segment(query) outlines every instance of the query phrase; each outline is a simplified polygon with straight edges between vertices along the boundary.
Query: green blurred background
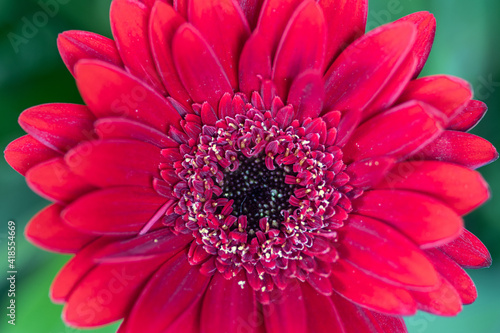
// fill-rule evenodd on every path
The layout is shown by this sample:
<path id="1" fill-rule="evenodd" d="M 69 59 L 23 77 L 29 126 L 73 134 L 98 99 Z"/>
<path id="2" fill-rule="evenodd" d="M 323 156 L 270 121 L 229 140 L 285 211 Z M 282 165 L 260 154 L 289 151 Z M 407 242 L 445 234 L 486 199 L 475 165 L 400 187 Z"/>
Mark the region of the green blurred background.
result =
<path id="1" fill-rule="evenodd" d="M 11 32 L 20 35 L 27 21 L 32 21 L 42 9 L 38 0 L 0 0 L 0 147 L 4 148 L 10 141 L 24 134 L 16 122 L 21 111 L 33 105 L 52 102 L 81 102 L 73 79 L 58 56 L 56 42 L 57 34 L 66 30 L 88 30 L 111 37 L 108 19 L 109 0 L 55 0 L 60 4 L 58 13 L 41 24 L 25 42 L 14 47 L 6 36 Z M 415 11 L 426 10 L 435 14 L 438 26 L 435 45 L 422 75 L 445 73 L 461 77 L 472 83 L 476 98 L 486 102 L 490 110 L 483 121 L 473 131 L 500 147 L 500 39 L 500 0 L 371 0 L 368 24 L 368 30 Z M 48 203 L 29 190 L 22 177 L 12 170 L 1 158 L 0 166 L 0 310 L 0 333 L 73 333 L 81 331 L 64 326 L 60 318 L 62 306 L 53 304 L 49 301 L 48 292 L 52 278 L 69 257 L 42 251 L 24 240 L 21 231 L 29 219 Z M 465 332 L 493 333 L 500 332 L 500 268 L 494 264 L 492 268 L 469 272 L 478 286 L 479 298 L 473 305 L 466 306 L 461 314 L 454 318 L 441 318 L 421 313 L 415 317 L 407 319 L 409 331 L 415 333 L 452 332 L 456 333 Z M 481 171 L 491 187 L 494 196 L 489 202 L 465 218 L 467 227 L 482 239 L 490 250 L 494 259 L 500 259 L 500 163 L 485 166 Z M 6 222 L 11 219 L 16 220 L 18 232 L 17 264 L 18 268 L 16 302 L 17 306 L 16 327 L 7 324 L 7 280 L 3 277 L 6 271 Z M 95 332 L 116 332 L 117 324 L 95 330 Z"/>

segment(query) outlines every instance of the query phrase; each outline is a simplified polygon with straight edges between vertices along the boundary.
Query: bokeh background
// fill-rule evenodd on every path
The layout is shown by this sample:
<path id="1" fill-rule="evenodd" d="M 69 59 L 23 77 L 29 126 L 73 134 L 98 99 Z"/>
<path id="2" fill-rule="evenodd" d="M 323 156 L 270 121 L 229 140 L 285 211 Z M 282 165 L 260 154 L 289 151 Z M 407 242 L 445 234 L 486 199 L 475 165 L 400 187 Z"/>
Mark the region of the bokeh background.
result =
<path id="1" fill-rule="evenodd" d="M 24 134 L 16 122 L 20 112 L 33 105 L 52 102 L 66 102 L 81 103 L 74 81 L 58 56 L 56 42 L 57 34 L 66 30 L 89 30 L 111 37 L 108 20 L 109 0 L 51 0 L 59 4 L 58 12 L 43 23 L 38 13 L 44 9 L 39 2 L 46 3 L 50 0 L 0 0 L 0 147 L 4 148 L 10 141 Z M 500 19 L 500 0 L 371 0 L 368 22 L 368 30 L 416 11 L 426 10 L 435 14 L 438 26 L 434 47 L 422 75 L 427 75 L 444 73 L 461 77 L 472 83 L 476 98 L 486 102 L 490 110 L 482 121 L 473 131 L 500 147 Z M 50 281 L 70 256 L 45 252 L 26 242 L 21 231 L 32 216 L 48 203 L 29 190 L 22 177 L 10 168 L 1 157 L 0 169 L 0 333 L 70 333 L 83 332 L 63 325 L 60 315 L 63 306 L 50 303 L 48 296 Z M 494 260 L 492 268 L 469 272 L 478 286 L 479 299 L 472 305 L 466 306 L 461 314 L 453 318 L 441 318 L 423 313 L 406 320 L 410 333 L 459 332 L 493 333 L 500 332 L 500 265 L 495 265 L 500 256 L 500 162 L 480 169 L 493 191 L 492 200 L 465 218 L 467 227 L 482 239 L 490 250 Z M 16 294 L 17 314 L 15 328 L 7 324 L 7 282 L 3 275 L 7 272 L 6 235 L 8 219 L 16 221 L 18 233 L 17 242 L 17 290 Z M 22 37 L 27 22 L 39 22 L 35 30 L 23 35 L 26 39 L 18 45 L 8 38 L 10 32 Z M 94 330 L 100 332 L 115 332 L 118 324 Z"/>

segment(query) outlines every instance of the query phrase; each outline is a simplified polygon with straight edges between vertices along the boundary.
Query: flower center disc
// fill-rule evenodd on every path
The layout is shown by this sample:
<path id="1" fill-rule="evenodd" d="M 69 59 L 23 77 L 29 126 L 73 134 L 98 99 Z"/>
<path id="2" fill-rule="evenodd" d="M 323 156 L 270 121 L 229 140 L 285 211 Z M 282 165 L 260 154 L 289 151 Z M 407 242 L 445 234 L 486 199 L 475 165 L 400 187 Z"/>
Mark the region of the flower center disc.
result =
<path id="1" fill-rule="evenodd" d="M 243 155 L 239 155 L 240 164 L 237 170 L 226 172 L 224 176 L 223 197 L 234 200 L 232 214 L 237 217 L 245 215 L 247 219 L 247 228 L 249 235 L 254 235 L 259 228 L 259 221 L 263 218 L 267 218 L 272 227 L 279 228 L 279 224 L 283 219 L 282 211 L 286 209 L 289 213 L 292 211 L 291 206 L 288 201 L 293 194 L 293 185 L 285 184 L 285 175 L 290 174 L 290 167 L 278 168 L 274 170 L 268 170 L 265 165 L 264 161 L 260 158 L 247 159 Z M 284 170 L 288 169 L 288 173 Z"/>
<path id="2" fill-rule="evenodd" d="M 218 115 L 206 104 L 198 108 L 201 117 L 193 116 L 194 122 L 185 121 L 182 126 L 187 134 L 198 128 L 199 135 L 179 140 L 180 147 L 165 149 L 164 155 L 181 157 L 174 164 L 174 168 L 161 171 L 167 182 L 174 173 L 178 179 L 173 192 L 178 201 L 168 215 L 166 223 L 178 232 L 186 233 L 191 232 L 195 238 L 188 256 L 192 265 L 201 264 L 203 272 L 212 273 L 217 270 L 227 278 L 235 277 L 242 268 L 250 276 L 258 276 L 253 289 L 261 289 L 261 282 L 268 279 L 267 290 L 274 284 L 283 284 L 284 279 L 294 277 L 304 281 L 310 274 L 328 266 L 321 261 L 333 262 L 337 257 L 337 252 L 331 245 L 337 238 L 336 230 L 342 225 L 350 210 L 350 201 L 347 194 L 354 189 L 348 185 L 349 177 L 344 172 L 346 167 L 342 161 L 342 150 L 334 145 L 336 129 L 328 127 L 326 122 L 320 117 L 299 122 L 291 105 L 284 106 L 279 97 L 275 97 L 271 110 L 264 109 L 261 96 L 252 95 L 252 104 L 242 95 L 237 94 L 227 103 L 219 107 Z"/>

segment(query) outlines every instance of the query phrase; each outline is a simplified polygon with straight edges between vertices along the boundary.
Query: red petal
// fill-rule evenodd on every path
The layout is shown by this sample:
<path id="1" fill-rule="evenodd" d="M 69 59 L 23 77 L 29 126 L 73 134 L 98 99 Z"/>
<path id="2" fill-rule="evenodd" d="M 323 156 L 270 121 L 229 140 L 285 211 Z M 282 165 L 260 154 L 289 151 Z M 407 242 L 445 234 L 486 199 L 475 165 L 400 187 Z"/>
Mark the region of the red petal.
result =
<path id="1" fill-rule="evenodd" d="M 321 333 L 344 332 L 343 325 L 335 306 L 330 298 L 320 294 L 307 283 L 300 284 L 305 303 L 307 322 L 307 326 L 310 332 Z"/>
<path id="2" fill-rule="evenodd" d="M 422 101 L 434 107 L 445 115 L 445 123 L 442 123 L 443 126 L 447 126 L 448 122 L 463 110 L 472 97 L 472 91 L 469 83 L 459 78 L 445 75 L 424 77 L 410 82 L 399 99 L 397 103 L 403 103 L 407 101 L 414 100 Z"/>
<path id="3" fill-rule="evenodd" d="M 475 100 L 470 100 L 465 108 L 458 114 L 452 119 L 448 125 L 448 129 L 458 131 L 468 131 L 472 129 L 484 116 L 487 110 L 487 105 L 483 102 Z"/>
<path id="4" fill-rule="evenodd" d="M 336 60 L 332 65 L 325 76 L 325 86 L 326 96 L 325 105 L 327 109 L 345 110 L 362 109 L 368 105 L 378 94 L 403 63 L 415 40 L 416 30 L 413 24 L 407 23 L 392 23 L 376 29 L 363 36 L 348 47 Z"/>
<path id="5" fill-rule="evenodd" d="M 473 169 L 478 168 L 492 162 L 498 158 L 498 153 L 491 143 L 484 139 L 472 134 L 455 131 L 446 130 L 439 137 L 419 152 L 419 159 L 428 159 L 454 163 Z"/>
<path id="6" fill-rule="evenodd" d="M 148 332 L 166 332 L 168 328 L 194 304 L 201 300 L 209 282 L 210 278 L 200 273 L 199 268 L 190 265 L 184 252 L 177 255 L 164 264 L 152 277 L 142 291 L 140 296 L 135 303 L 129 315 L 121 328 L 120 332 L 125 333 Z M 162 314 L 157 316 L 151 316 L 151 309 L 154 309 L 155 313 Z M 222 318 L 228 318 L 223 316 L 216 316 Z M 150 318 L 145 321 L 144 318 Z"/>
<path id="7" fill-rule="evenodd" d="M 395 22 L 409 22 L 414 23 L 417 29 L 417 37 L 412 50 L 412 56 L 419 61 L 413 75 L 414 78 L 418 76 L 425 64 L 430 53 L 435 36 L 436 24 L 435 16 L 428 12 L 423 11 L 421 12 L 413 13 L 402 18 Z"/>
<path id="8" fill-rule="evenodd" d="M 338 130 L 335 144 L 340 147 L 344 147 L 348 142 L 354 132 L 358 126 L 361 120 L 361 110 L 347 110 L 349 111 L 343 112 L 337 129 Z"/>
<path id="9" fill-rule="evenodd" d="M 405 323 L 401 317 L 384 315 L 377 312 L 373 312 L 358 306 L 347 300 L 334 292 L 331 298 L 338 312 L 341 319 L 344 330 L 338 332 L 347 333 L 396 333 L 394 332 L 402 333 L 407 332 Z"/>
<path id="10" fill-rule="evenodd" d="M 131 139 L 149 143 L 161 148 L 167 148 L 177 147 L 179 144 L 162 132 L 156 129 L 135 121 L 123 118 L 101 118 L 94 123 L 94 128 L 100 139 Z"/>
<path id="11" fill-rule="evenodd" d="M 254 29 L 256 25 L 259 18 L 259 14 L 261 9 L 264 2 L 264 0 L 238 0 L 240 6 L 242 10 L 245 15 L 249 25 L 252 30 Z"/>
<path id="12" fill-rule="evenodd" d="M 4 152 L 5 159 L 10 166 L 18 172 L 23 175 L 31 168 L 45 161 L 61 156 L 61 154 L 49 148 L 29 135 L 25 135 L 11 142 L 6 148 Z"/>
<path id="13" fill-rule="evenodd" d="M 333 264 L 332 274 L 330 277 L 334 290 L 346 298 L 364 307 L 380 312 L 395 315 L 411 315 L 416 313 L 416 304 L 410 294 L 404 289 L 388 284 L 366 274 L 351 264 L 344 260 L 340 260 Z"/>
<path id="14" fill-rule="evenodd" d="M 160 196 L 153 189 L 142 187 L 131 187 L 115 187 L 93 192 L 80 198 L 65 208 L 62 214 L 64 221 L 74 228 L 96 235 L 104 234 L 109 235 L 136 235 L 141 229 L 155 214 L 158 209 L 164 204 L 166 199 Z"/>
<path id="15" fill-rule="evenodd" d="M 19 122 L 22 128 L 36 139 L 52 149 L 62 152 L 66 152 L 80 142 L 80 141 L 94 139 L 93 124 L 95 118 L 85 106 L 73 104 L 46 104 L 33 107 L 26 110 L 19 116 Z"/>
<path id="16" fill-rule="evenodd" d="M 461 235 L 456 239 L 439 248 L 439 249 L 449 256 L 460 265 L 466 268 L 480 268 L 489 267 L 492 262 L 491 256 L 484 244 L 474 235 L 466 229 L 464 229 Z"/>
<path id="17" fill-rule="evenodd" d="M 137 0 L 145 4 L 148 8 L 152 8 L 156 1 L 157 0 Z M 171 6 L 172 3 L 172 0 L 161 0 L 164 1 L 168 2 Z"/>
<path id="18" fill-rule="evenodd" d="M 374 115 L 390 107 L 398 98 L 406 87 L 414 72 L 417 62 L 410 54 L 401 65 L 397 73 L 393 75 L 384 87 L 378 94 L 376 98 L 372 100 L 369 104 L 363 111 L 363 119 L 368 119 Z"/>
<path id="19" fill-rule="evenodd" d="M 284 31 L 274 59 L 274 64 L 272 72 L 272 78 L 277 90 L 278 95 L 285 100 L 293 80 L 305 71 L 310 70 L 315 70 L 319 72 L 323 68 L 325 47 L 326 31 L 326 23 L 320 6 L 314 0 L 306 0 L 296 9 L 289 21 L 287 26 Z"/>
<path id="20" fill-rule="evenodd" d="M 190 234 L 181 234 L 177 235 L 173 234 L 171 230 L 163 228 L 144 235 L 137 236 L 133 238 L 115 242 L 103 248 L 96 256 L 95 260 L 100 262 L 111 263 L 138 261 L 148 258 L 159 256 L 169 256 L 171 257 L 187 247 L 189 243 L 193 241 L 193 236 Z"/>
<path id="21" fill-rule="evenodd" d="M 162 333 L 176 333 L 180 332 L 187 333 L 200 333 L 200 324 L 199 319 L 201 316 L 201 307 L 202 303 L 200 299 L 199 301 L 193 303 L 187 310 L 183 312 L 175 322 L 165 331 Z"/>
<path id="22" fill-rule="evenodd" d="M 148 32 L 150 9 L 140 2 L 133 0 L 116 0 L 111 3 L 110 14 L 111 28 L 122 59 L 126 67 L 131 74 L 140 80 L 145 82 L 159 92 L 163 94 L 165 90 L 157 74 L 150 48 L 148 37 Z"/>
<path id="23" fill-rule="evenodd" d="M 73 200 L 86 193 L 95 189 L 96 188 L 88 183 L 82 178 L 73 173 L 65 163 L 63 158 L 55 158 L 37 165 L 29 170 L 26 175 L 26 179 L 31 189 L 43 197 L 53 201 L 64 202 L 68 202 Z"/>
<path id="24" fill-rule="evenodd" d="M 39 212 L 31 219 L 26 227 L 25 232 L 26 238 L 31 242 L 47 250 L 56 252 L 69 253 L 76 253 L 84 246 L 92 241 L 96 237 L 81 233 L 65 224 L 60 217 L 61 210 L 65 207 L 55 204 L 45 208 Z"/>
<path id="25" fill-rule="evenodd" d="M 276 298 L 268 304 L 262 306 L 266 330 L 267 332 L 280 333 L 301 333 L 306 332 L 307 326 L 306 310 L 303 296 L 298 281 L 294 284 L 290 283 L 284 291 L 276 291 Z"/>
<path id="26" fill-rule="evenodd" d="M 183 24 L 176 33 L 173 40 L 173 56 L 180 78 L 193 100 L 198 103 L 209 102 L 215 108 L 217 108 L 219 100 L 225 92 L 232 93 L 232 89 L 231 84 L 223 68 L 214 52 L 201 35 L 191 24 Z"/>
<path id="27" fill-rule="evenodd" d="M 180 116 L 167 100 L 147 86 L 127 73 L 118 68 L 102 62 L 89 60 L 82 60 L 75 67 L 77 84 L 83 99 L 97 118 L 116 116 L 137 120 L 152 126 L 165 132 L 169 125 L 179 126 Z"/>
<path id="28" fill-rule="evenodd" d="M 294 106 L 297 114 L 296 118 L 301 121 L 309 117 L 314 118 L 318 117 L 322 109 L 324 96 L 323 83 L 321 75 L 316 71 L 307 71 L 297 77 L 292 83 L 288 97 L 288 102 Z"/>
<path id="29" fill-rule="evenodd" d="M 406 326 L 405 322 L 402 317 L 389 316 L 378 313 L 360 308 L 359 310 L 364 313 L 364 319 L 368 327 L 373 325 L 373 328 L 369 332 L 391 333 L 395 332 L 402 333 L 408 332 Z"/>
<path id="30" fill-rule="evenodd" d="M 366 192 L 352 203 L 357 213 L 379 219 L 393 226 L 409 237 L 423 247 L 431 247 L 443 244 L 459 236 L 463 228 L 463 220 L 451 209 L 440 201 L 425 195 L 409 191 L 391 190 L 374 190 Z"/>
<path id="31" fill-rule="evenodd" d="M 79 282 L 96 264 L 94 258 L 95 253 L 115 239 L 110 238 L 101 237 L 88 244 L 82 249 L 70 260 L 64 266 L 53 280 L 50 290 L 50 297 L 53 302 L 59 303 L 66 302 L 69 295 L 78 281 Z"/>
<path id="32" fill-rule="evenodd" d="M 434 161 L 411 161 L 397 164 L 387 175 L 382 183 L 376 187 L 381 188 L 411 190 L 428 194 L 437 198 L 443 201 L 461 215 L 465 215 L 486 201 L 490 196 L 488 185 L 479 173 L 463 167 L 452 164 Z"/>
<path id="33" fill-rule="evenodd" d="M 182 84 L 176 70 L 172 53 L 172 43 L 174 35 L 178 28 L 185 22 L 184 18 L 175 11 L 172 7 L 161 1 L 157 1 L 151 12 L 150 24 L 149 28 L 151 47 L 152 53 L 161 79 L 170 96 L 180 102 L 185 106 L 190 107 L 192 101 L 188 93 Z"/>
<path id="34" fill-rule="evenodd" d="M 188 11 L 188 1 L 190 0 L 173 0 L 173 6 L 175 10 L 179 13 L 185 18 L 187 19 Z"/>
<path id="35" fill-rule="evenodd" d="M 57 42 L 58 48 L 62 59 L 71 73 L 74 75 L 74 65 L 79 61 L 83 59 L 94 59 L 104 61 L 122 68 L 123 64 L 114 41 L 105 37 L 94 33 L 83 31 L 66 31 L 59 35 Z"/>
<path id="36" fill-rule="evenodd" d="M 326 21 L 328 31 L 326 44 L 325 67 L 326 69 L 340 53 L 344 49 L 355 40 L 364 34 L 368 10 L 368 0 L 320 0 L 319 3 L 323 10 Z"/>
<path id="37" fill-rule="evenodd" d="M 238 66 L 239 56 L 246 40 L 250 34 L 250 30 L 242 12 L 240 7 L 232 0 L 191 0 L 188 12 L 189 20 L 198 30 L 213 50 L 225 72 L 233 89 L 237 89 L 238 85 Z"/>
<path id="38" fill-rule="evenodd" d="M 250 332 L 256 332 L 258 329 L 252 328 L 248 323 L 258 315 L 257 308 L 257 303 L 254 291 L 246 280 L 244 272 L 240 272 L 239 275 L 227 280 L 220 274 L 215 274 L 211 281 L 204 298 L 202 309 L 201 324 L 201 333 L 224 332 L 237 332 L 242 330 L 245 324 L 245 332 L 250 327 Z M 223 316 L 218 314 L 224 314 Z"/>
<path id="39" fill-rule="evenodd" d="M 345 227 L 339 230 L 341 239 L 339 251 L 339 255 L 370 275 L 374 275 L 384 280 L 411 287 L 434 287 L 438 282 L 438 276 L 432 265 L 421 250 L 411 241 L 392 228 L 381 222 L 370 218 L 355 215 L 351 215 Z M 370 251 L 365 250 L 370 247 Z"/>
<path id="40" fill-rule="evenodd" d="M 82 279 L 71 293 L 63 310 L 63 320 L 70 325 L 80 327 L 93 327 L 110 323 L 124 317 L 129 311 L 131 307 L 139 295 L 144 283 L 149 279 L 152 274 L 165 260 L 165 258 L 154 259 L 124 264 L 102 264 L 97 266 Z"/>
<path id="41" fill-rule="evenodd" d="M 477 292 L 474 284 L 472 280 L 468 275 L 455 261 L 437 249 L 430 249 L 426 251 L 426 253 L 433 263 L 437 270 L 457 291 L 463 304 L 471 304 L 477 299 Z"/>
<path id="42" fill-rule="evenodd" d="M 278 47 L 279 42 L 291 16 L 302 0 L 267 0 L 264 4 L 260 14 L 259 22 L 254 32 L 247 42 L 242 51 L 239 64 L 239 80 L 240 90 L 248 95 L 253 91 L 259 91 L 261 86 L 261 80 L 259 76 L 264 79 L 269 79 L 271 76 L 272 60 Z"/>
<path id="43" fill-rule="evenodd" d="M 392 333 L 396 332 L 401 333 L 407 332 L 405 324 L 401 317 L 384 315 L 377 312 L 373 312 L 358 306 L 347 300 L 336 293 L 333 294 L 331 298 L 341 319 L 343 330 L 338 332 L 347 333 Z"/>
<path id="44" fill-rule="evenodd" d="M 432 114 L 431 107 L 417 102 L 408 102 L 376 116 L 364 123 L 356 129 L 343 150 L 344 154 L 344 160 L 348 163 L 367 158 L 385 155 L 400 159 L 413 153 L 431 141 L 441 132 L 441 128 Z"/>
<path id="45" fill-rule="evenodd" d="M 365 189 L 371 188 L 376 185 L 383 180 L 386 175 L 393 166 L 395 162 L 395 158 L 385 157 L 381 157 L 377 158 L 367 159 L 350 164 L 346 170 L 350 177 L 350 184 L 358 188 Z"/>
<path id="46" fill-rule="evenodd" d="M 151 185 L 154 177 L 160 178 L 159 164 L 166 161 L 161 156 L 161 149 L 148 143 L 132 140 L 116 140 L 107 140 L 91 141 L 81 144 L 70 151 L 65 157 L 65 161 L 72 171 L 92 184 L 100 187 L 120 185 L 138 185 L 147 186 Z"/>
<path id="47" fill-rule="evenodd" d="M 429 292 L 420 292 L 412 291 L 411 294 L 417 302 L 419 310 L 422 310 L 434 314 L 442 316 L 453 316 L 459 313 L 462 309 L 462 305 L 460 297 L 458 293 L 452 285 L 447 280 L 440 276 L 440 285 L 436 290 Z"/>

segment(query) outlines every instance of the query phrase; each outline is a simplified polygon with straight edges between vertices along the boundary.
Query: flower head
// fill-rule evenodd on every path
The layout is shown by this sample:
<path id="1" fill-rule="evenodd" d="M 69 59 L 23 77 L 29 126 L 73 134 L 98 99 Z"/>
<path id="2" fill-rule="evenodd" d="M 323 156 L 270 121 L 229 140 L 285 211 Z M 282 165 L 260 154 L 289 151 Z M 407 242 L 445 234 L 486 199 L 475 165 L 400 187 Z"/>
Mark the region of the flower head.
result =
<path id="1" fill-rule="evenodd" d="M 37 106 L 23 112 L 19 121 L 28 134 L 12 142 L 5 151 L 7 161 L 24 176 L 33 190 L 54 202 L 35 216 L 27 227 L 27 238 L 46 249 L 76 254 L 56 277 L 51 290 L 52 300 L 65 303 L 64 321 L 77 327 L 93 327 L 125 318 L 119 332 L 406 332 L 401 316 L 414 314 L 418 309 L 441 315 L 454 315 L 477 297 L 474 285 L 462 268 L 487 267 L 492 261 L 484 245 L 463 227 L 462 217 L 489 198 L 488 186 L 475 169 L 498 158 L 496 150 L 485 140 L 466 132 L 486 113 L 485 103 L 473 100 L 470 86 L 463 80 L 445 75 L 417 78 L 427 58 L 434 38 L 435 20 L 428 12 L 418 12 L 364 34 L 368 1 L 269 0 L 265 1 L 209 0 L 176 1 L 114 0 L 110 11 L 114 41 L 89 32 L 69 31 L 59 36 L 58 45 L 65 64 L 74 76 L 86 105 L 52 104 Z"/>

